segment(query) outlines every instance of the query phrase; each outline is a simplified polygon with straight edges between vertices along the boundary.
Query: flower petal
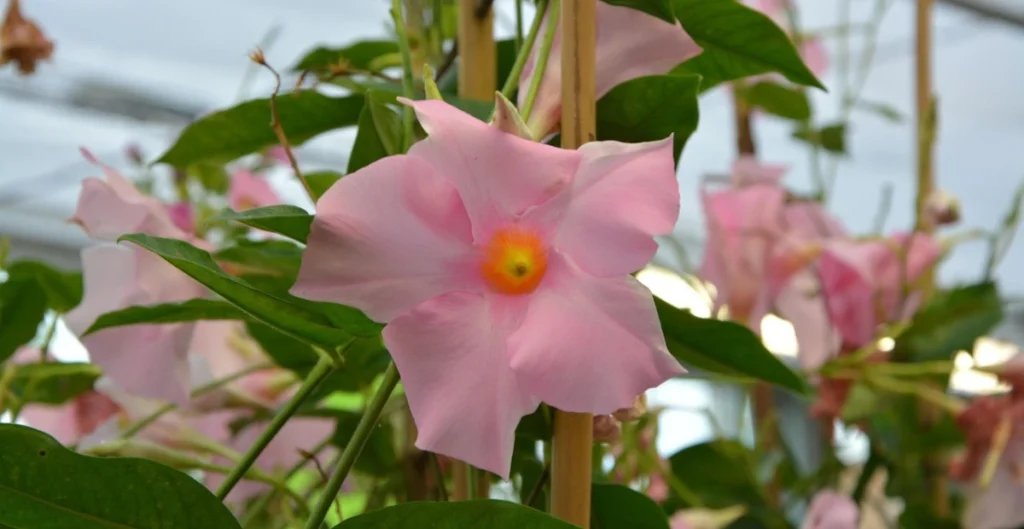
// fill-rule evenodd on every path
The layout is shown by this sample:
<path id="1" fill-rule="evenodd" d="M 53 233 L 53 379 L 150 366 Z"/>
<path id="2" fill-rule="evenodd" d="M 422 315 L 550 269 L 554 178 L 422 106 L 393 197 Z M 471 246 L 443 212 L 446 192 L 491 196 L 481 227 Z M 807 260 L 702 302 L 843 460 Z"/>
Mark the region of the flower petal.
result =
<path id="1" fill-rule="evenodd" d="M 1018 527 L 1024 523 L 1024 486 L 1019 478 L 1020 470 L 1024 464 L 1024 441 L 1017 439 L 1011 439 L 1001 457 L 991 482 L 985 488 L 975 483 L 965 484 L 966 505 L 964 510 L 963 527 L 974 529 L 1000 529 Z"/>
<path id="2" fill-rule="evenodd" d="M 678 218 L 680 206 L 679 188 L 672 155 L 672 137 L 660 141 L 634 144 L 609 141 L 587 143 L 579 149 L 582 159 L 578 170 L 570 183 L 556 198 L 528 213 L 524 219 L 548 226 L 554 231 L 553 246 L 589 274 L 601 277 L 624 275 L 637 271 L 650 261 L 658 247 L 653 235 L 670 234 Z"/>
<path id="3" fill-rule="evenodd" d="M 798 359 L 803 369 L 808 372 L 815 371 L 838 353 L 840 344 L 839 336 L 833 328 L 829 319 L 816 277 L 811 271 L 805 270 L 795 275 L 786 287 L 779 294 L 775 300 L 775 304 L 780 316 L 792 323 L 798 344 Z"/>
<path id="4" fill-rule="evenodd" d="M 859 506 L 850 498 L 829 490 L 824 490 L 819 492 L 813 497 L 801 529 L 857 529 L 858 521 L 860 510 Z"/>
<path id="5" fill-rule="evenodd" d="M 231 185 L 228 197 L 231 208 L 238 211 L 259 207 L 268 206 L 283 203 L 266 178 L 259 177 L 248 170 L 241 169 L 234 172 L 231 176 Z"/>
<path id="6" fill-rule="evenodd" d="M 415 144 L 409 151 L 409 156 L 426 161 L 437 174 L 454 184 L 469 216 L 474 240 L 478 242 L 486 241 L 497 229 L 515 220 L 529 208 L 544 203 L 566 185 L 579 164 L 580 155 L 576 151 L 561 149 L 527 140 L 488 125 L 444 102 L 435 100 L 411 101 L 403 99 L 403 103 L 412 106 L 429 137 Z"/>
<path id="7" fill-rule="evenodd" d="M 418 431 L 416 447 L 462 460 L 507 479 L 510 471 L 515 429 L 521 417 L 535 410 L 539 402 L 522 391 L 516 376 L 510 369 L 505 341 L 522 298 L 501 298 L 466 292 L 452 292 L 427 301 L 392 321 L 383 331 L 383 338 L 399 370 Z"/>
<path id="8" fill-rule="evenodd" d="M 764 184 L 775 185 L 779 184 L 782 178 L 788 169 L 788 166 L 779 164 L 766 164 L 762 163 L 752 156 L 746 155 L 737 159 L 733 164 L 731 174 L 731 178 L 733 185 L 739 186 L 753 184 Z"/>
<path id="9" fill-rule="evenodd" d="M 596 77 L 596 97 L 600 98 L 617 85 L 642 76 L 666 73 L 679 64 L 699 54 L 701 49 L 678 24 L 671 24 L 638 10 L 599 2 L 597 6 Z M 561 31 L 557 29 L 546 68 L 527 124 L 537 138 L 551 133 L 561 116 Z M 536 45 L 520 79 L 519 104 L 522 108 L 534 72 L 540 47 Z M 544 20 L 540 31 L 543 36 L 548 21 Z"/>
<path id="10" fill-rule="evenodd" d="M 610 414 L 618 409 L 631 406 L 637 395 L 685 371 L 668 352 L 650 291 L 631 276 L 612 278 L 596 278 L 583 273 L 565 259 L 551 259 L 548 276 L 529 301 L 529 305 L 519 327 L 508 339 L 512 367 L 525 390 L 551 405 L 566 411 Z"/>
<path id="11" fill-rule="evenodd" d="M 357 307 L 374 320 L 386 322 L 426 300 L 453 289 L 474 287 L 481 281 L 474 268 L 469 223 L 465 210 L 454 187 L 422 160 L 411 156 L 392 156 L 378 161 L 340 180 L 320 198 L 297 280 L 291 291 L 294 295 L 314 300 L 329 301 Z"/>

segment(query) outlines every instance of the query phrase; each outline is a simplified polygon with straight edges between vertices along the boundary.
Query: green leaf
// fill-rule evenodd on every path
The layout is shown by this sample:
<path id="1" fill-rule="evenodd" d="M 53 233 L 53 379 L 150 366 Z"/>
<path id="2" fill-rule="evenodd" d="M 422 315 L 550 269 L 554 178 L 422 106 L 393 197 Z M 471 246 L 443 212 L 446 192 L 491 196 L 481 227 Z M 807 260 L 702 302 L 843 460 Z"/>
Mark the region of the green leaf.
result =
<path id="1" fill-rule="evenodd" d="M 226 209 L 211 220 L 231 220 L 255 228 L 279 234 L 300 242 L 305 243 L 314 217 L 303 209 L 293 205 L 275 205 L 239 211 Z"/>
<path id="2" fill-rule="evenodd" d="M 242 239 L 237 241 L 235 246 L 223 249 L 214 254 L 215 261 L 223 263 L 230 263 L 237 269 L 243 270 L 247 273 L 274 275 L 293 278 L 297 275 L 301 261 L 302 251 L 300 247 L 289 241 L 274 240 L 254 241 Z"/>
<path id="3" fill-rule="evenodd" d="M 746 99 L 751 105 L 761 109 L 770 114 L 795 121 L 805 121 L 811 118 L 811 108 L 806 94 L 801 90 L 767 81 L 763 81 L 744 89 Z"/>
<path id="4" fill-rule="evenodd" d="M 224 194 L 228 192 L 230 185 L 230 177 L 224 165 L 220 163 L 204 162 L 200 162 L 190 166 L 189 173 L 195 177 L 205 189 L 211 192 L 219 194 Z"/>
<path id="5" fill-rule="evenodd" d="M 216 265 L 209 253 L 180 240 L 156 237 L 143 234 L 128 234 L 118 240 L 131 242 L 158 255 L 171 264 L 254 318 L 298 339 L 330 349 L 351 341 L 352 336 L 334 325 L 329 317 L 306 306 L 260 291 L 247 283 L 226 273 Z"/>
<path id="6" fill-rule="evenodd" d="M 368 71 L 375 70 L 371 66 L 378 58 L 399 52 L 396 41 L 372 40 L 357 42 L 344 48 L 335 48 L 319 47 L 308 53 L 292 68 L 293 72 L 328 70 L 333 66 L 344 63 L 351 69 Z"/>
<path id="7" fill-rule="evenodd" d="M 843 422 L 847 424 L 854 424 L 868 419 L 874 414 L 884 407 L 888 401 L 882 399 L 882 396 L 871 387 L 863 382 L 858 382 L 853 385 L 843 406 L 840 415 Z"/>
<path id="8" fill-rule="evenodd" d="M 854 108 L 875 114 L 893 123 L 903 123 L 906 119 L 905 114 L 891 105 L 885 103 L 869 101 L 858 99 Z"/>
<path id="9" fill-rule="evenodd" d="M 679 309 L 655 296 L 655 303 L 670 352 L 683 364 L 704 370 L 733 376 L 739 375 L 758 379 L 804 395 L 808 390 L 803 378 L 784 364 L 763 345 L 756 335 L 744 326 L 731 322 L 699 318 L 684 310 Z"/>
<path id="10" fill-rule="evenodd" d="M 271 126 L 271 104 L 268 98 L 247 101 L 231 108 L 207 115 L 186 127 L 174 145 L 155 162 L 164 163 L 183 169 L 200 162 L 226 163 L 244 155 L 259 151 L 280 143 Z M 282 128 L 291 145 L 296 146 L 319 134 L 355 124 L 363 104 L 363 96 L 332 97 L 310 90 L 305 90 L 277 96 L 278 113 Z"/>
<path id="11" fill-rule="evenodd" d="M 342 178 L 342 174 L 332 171 L 311 172 L 304 175 L 314 195 L 314 199 L 319 199 L 332 185 Z"/>
<path id="12" fill-rule="evenodd" d="M 828 125 L 818 129 L 802 127 L 793 132 L 792 137 L 803 142 L 820 147 L 831 153 L 840 154 L 846 154 L 846 125 L 841 123 L 839 124 Z"/>
<path id="13" fill-rule="evenodd" d="M 650 15 L 670 23 L 676 24 L 676 18 L 672 8 L 671 0 L 603 0 L 606 4 L 632 8 L 646 13 Z"/>
<path id="14" fill-rule="evenodd" d="M 591 488 L 591 513 L 591 529 L 669 529 L 668 519 L 663 509 L 648 496 L 623 485 L 613 484 L 593 484 Z"/>
<path id="15" fill-rule="evenodd" d="M 360 115 L 357 132 L 349 160 L 347 170 L 350 174 L 380 159 L 392 154 L 397 154 L 400 150 L 400 137 L 401 123 L 398 115 L 379 100 L 388 98 L 380 92 L 371 91 L 366 94 L 366 103 Z"/>
<path id="16" fill-rule="evenodd" d="M 83 337 L 108 328 L 139 324 L 162 324 L 197 321 L 202 320 L 243 320 L 249 318 L 246 313 L 233 305 L 223 301 L 208 299 L 193 299 L 182 302 L 139 306 L 132 306 L 103 314 L 85 331 Z"/>
<path id="17" fill-rule="evenodd" d="M 240 527 L 231 512 L 200 483 L 183 473 L 147 460 L 131 458 L 114 458 L 106 459 L 84 456 L 67 449 L 50 436 L 25 426 L 5 424 L 0 426 L 0 512 L 0 525 L 13 528 L 138 529 L 160 529 L 172 527 L 195 529 L 228 529 Z"/>
<path id="18" fill-rule="evenodd" d="M 83 293 L 82 274 L 77 272 L 66 272 L 55 269 L 44 263 L 33 260 L 24 260 L 13 263 L 7 270 L 9 281 L 26 280 L 34 280 L 44 292 L 48 307 L 57 312 L 64 313 L 76 307 L 81 301 Z"/>
<path id="19" fill-rule="evenodd" d="M 397 98 L 405 96 L 401 84 L 388 81 L 383 81 L 374 79 L 358 82 L 352 82 L 350 87 L 365 93 L 369 91 L 376 91 L 379 102 L 398 105 Z M 487 121 L 493 112 L 494 104 L 493 100 L 484 101 L 460 98 L 447 93 L 443 93 L 445 102 L 483 121 Z M 413 100 L 425 100 L 425 94 L 421 91 L 416 91 Z"/>
<path id="20" fill-rule="evenodd" d="M 937 293 L 913 318 L 909 327 L 896 339 L 896 349 L 910 361 L 950 360 L 957 351 L 963 350 L 972 351 L 976 340 L 990 332 L 1003 319 L 1003 310 L 996 285 L 992 282 L 985 282 Z"/>
<path id="21" fill-rule="evenodd" d="M 457 502 L 412 502 L 399 504 L 356 516 L 342 522 L 335 529 L 475 529 L 574 529 L 575 526 L 534 509 L 510 502 L 497 500 L 474 500 Z"/>
<path id="22" fill-rule="evenodd" d="M 792 82 L 824 89 L 820 82 L 803 62 L 797 50 L 784 31 L 777 26 L 769 17 L 734 0 L 673 0 L 673 8 L 683 28 L 705 51 L 685 63 L 684 71 L 702 75 L 707 86 L 769 72 L 779 72 Z"/>
<path id="23" fill-rule="evenodd" d="M 46 363 L 22 364 L 7 366 L 15 370 L 9 389 L 15 397 L 24 403 L 38 403 L 56 405 L 61 404 L 93 388 L 94 383 L 103 373 L 96 364 L 82 363 L 44 362 Z"/>
<path id="24" fill-rule="evenodd" d="M 388 422 L 381 422 L 371 433 L 364 448 L 354 465 L 356 471 L 372 476 L 383 477 L 393 474 L 398 464 L 398 459 L 394 446 L 394 428 Z M 343 448 L 350 442 L 361 417 L 360 413 L 331 410 L 330 416 L 336 419 L 336 428 L 331 440 L 334 445 Z"/>
<path id="25" fill-rule="evenodd" d="M 736 440 L 717 439 L 688 447 L 671 456 L 670 462 L 673 473 L 686 483 L 693 484 L 690 488 L 705 508 L 720 509 L 743 503 L 749 507 L 763 506 L 768 503 L 755 473 L 755 464 L 753 454 Z M 683 505 L 689 506 L 684 498 L 676 498 L 684 501 Z"/>
<path id="26" fill-rule="evenodd" d="M 676 161 L 691 134 L 696 130 L 699 119 L 697 96 L 700 78 L 696 76 L 677 76 L 664 75 L 642 77 L 619 84 L 597 102 L 597 138 L 601 140 L 612 140 L 632 143 L 659 140 L 674 134 L 673 149 Z"/>
<path id="27" fill-rule="evenodd" d="M 24 278 L 18 279 L 9 279 L 0 285 L 0 362 L 4 361 L 13 355 L 19 347 L 34 339 L 45 316 L 47 307 L 47 299 L 46 292 L 36 281 Z"/>

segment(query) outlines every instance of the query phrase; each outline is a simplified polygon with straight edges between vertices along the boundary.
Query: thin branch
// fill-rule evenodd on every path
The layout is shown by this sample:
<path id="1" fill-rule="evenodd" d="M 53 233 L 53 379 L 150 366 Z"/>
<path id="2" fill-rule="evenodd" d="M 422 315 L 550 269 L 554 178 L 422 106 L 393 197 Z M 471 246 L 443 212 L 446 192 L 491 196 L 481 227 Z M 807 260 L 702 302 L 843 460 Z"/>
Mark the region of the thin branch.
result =
<path id="1" fill-rule="evenodd" d="M 547 461 L 541 473 L 526 499 L 524 503 L 527 507 L 532 507 L 534 503 L 549 480 L 550 476 L 550 461 Z"/>

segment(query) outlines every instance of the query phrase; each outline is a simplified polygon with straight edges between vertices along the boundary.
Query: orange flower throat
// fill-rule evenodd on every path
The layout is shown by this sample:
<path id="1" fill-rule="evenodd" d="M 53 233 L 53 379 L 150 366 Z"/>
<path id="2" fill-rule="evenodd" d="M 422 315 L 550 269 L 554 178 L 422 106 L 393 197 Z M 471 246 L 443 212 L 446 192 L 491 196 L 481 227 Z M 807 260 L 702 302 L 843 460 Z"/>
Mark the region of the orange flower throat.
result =
<path id="1" fill-rule="evenodd" d="M 514 226 L 497 231 L 484 248 L 484 257 L 481 267 L 481 272 L 487 284 L 494 290 L 504 294 L 515 295 L 526 294 L 535 290 L 543 278 L 547 267 L 547 258 L 546 249 L 541 238 L 534 232 Z"/>

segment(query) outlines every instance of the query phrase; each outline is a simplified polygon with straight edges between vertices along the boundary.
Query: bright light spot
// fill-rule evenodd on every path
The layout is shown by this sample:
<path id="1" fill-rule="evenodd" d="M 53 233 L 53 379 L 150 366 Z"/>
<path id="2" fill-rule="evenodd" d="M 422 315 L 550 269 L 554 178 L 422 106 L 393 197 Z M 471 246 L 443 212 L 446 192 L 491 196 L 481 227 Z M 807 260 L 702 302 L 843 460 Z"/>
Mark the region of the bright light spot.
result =
<path id="1" fill-rule="evenodd" d="M 877 345 L 878 350 L 882 352 L 887 352 L 892 351 L 895 345 L 895 340 L 890 337 L 883 337 L 878 340 Z"/>
<path id="2" fill-rule="evenodd" d="M 706 318 L 710 316 L 710 303 L 706 296 L 699 292 L 678 274 L 665 268 L 649 265 L 636 274 L 637 279 L 653 293 L 675 307 L 683 309 L 689 309 L 695 316 Z"/>
<path id="3" fill-rule="evenodd" d="M 976 365 L 986 367 L 1001 364 L 1007 361 L 1021 350 L 1018 347 L 1011 343 L 986 337 L 982 337 L 976 341 L 974 352 L 974 357 Z"/>
<path id="4" fill-rule="evenodd" d="M 990 367 L 1004 363 L 1019 352 L 1019 348 L 1011 343 L 987 337 L 976 340 L 973 356 L 965 351 L 958 352 L 954 360 L 955 368 L 951 376 L 950 385 L 952 389 L 966 393 L 983 395 L 988 394 L 1001 393 L 1009 390 L 1009 385 L 1000 382 L 994 374 L 975 370 L 974 367 Z"/>
<path id="5" fill-rule="evenodd" d="M 798 349 L 798 344 L 793 325 L 788 321 L 771 314 L 769 314 L 762 319 L 761 324 L 761 336 L 766 348 L 776 354 L 786 356 L 797 357 Z"/>
<path id="6" fill-rule="evenodd" d="M 974 360 L 968 352 L 964 351 L 961 351 L 956 354 L 954 361 L 955 367 L 958 370 L 968 370 L 974 367 Z"/>

